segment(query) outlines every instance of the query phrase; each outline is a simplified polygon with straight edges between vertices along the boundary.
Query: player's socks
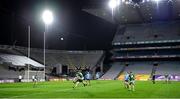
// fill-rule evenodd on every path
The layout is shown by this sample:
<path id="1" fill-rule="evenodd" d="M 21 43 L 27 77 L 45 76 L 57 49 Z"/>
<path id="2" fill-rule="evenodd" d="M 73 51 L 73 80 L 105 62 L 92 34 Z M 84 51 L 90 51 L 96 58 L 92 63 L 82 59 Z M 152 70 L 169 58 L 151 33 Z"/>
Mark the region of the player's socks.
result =
<path id="1" fill-rule="evenodd" d="M 132 91 L 135 91 L 134 86 L 132 86 Z"/>
<path id="2" fill-rule="evenodd" d="M 84 87 L 88 85 L 84 83 L 84 85 L 83 83 Z"/>

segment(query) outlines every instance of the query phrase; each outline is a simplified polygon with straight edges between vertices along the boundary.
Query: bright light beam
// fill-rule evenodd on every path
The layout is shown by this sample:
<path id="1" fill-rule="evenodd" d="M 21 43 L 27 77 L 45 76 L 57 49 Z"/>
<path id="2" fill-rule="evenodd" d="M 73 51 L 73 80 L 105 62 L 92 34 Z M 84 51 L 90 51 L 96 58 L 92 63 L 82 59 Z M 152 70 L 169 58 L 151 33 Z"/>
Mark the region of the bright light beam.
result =
<path id="1" fill-rule="evenodd" d="M 155 1 L 157 3 L 158 3 L 162 0 L 152 0 Z"/>
<path id="2" fill-rule="evenodd" d="M 113 9 L 119 5 L 117 4 L 119 4 L 117 0 L 110 0 L 109 3 L 109 7 Z"/>
<path id="3" fill-rule="evenodd" d="M 113 20 L 114 12 L 115 8 L 120 5 L 120 2 L 122 1 L 118 0 L 110 0 L 108 4 L 109 8 L 110 7 L 112 11 L 112 18 Z"/>
<path id="4" fill-rule="evenodd" d="M 157 6 L 158 8 L 159 6 L 159 2 L 162 0 L 154 0 L 152 1 L 156 2 Z"/>
<path id="5" fill-rule="evenodd" d="M 48 25 L 52 23 L 53 21 L 53 15 L 51 11 L 47 10 L 45 10 L 42 15 L 43 20 L 46 25 Z"/>

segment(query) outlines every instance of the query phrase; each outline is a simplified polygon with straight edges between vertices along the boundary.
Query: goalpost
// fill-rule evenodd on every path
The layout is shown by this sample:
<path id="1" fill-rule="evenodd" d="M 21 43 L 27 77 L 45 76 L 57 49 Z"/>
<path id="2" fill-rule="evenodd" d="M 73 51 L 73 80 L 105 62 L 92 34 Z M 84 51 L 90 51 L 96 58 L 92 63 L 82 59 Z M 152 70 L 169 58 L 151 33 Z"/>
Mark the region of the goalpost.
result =
<path id="1" fill-rule="evenodd" d="M 33 80 L 33 76 L 37 76 L 38 81 L 45 81 L 44 75 L 44 71 L 36 70 L 38 71 L 33 70 L 35 71 L 31 70 L 27 70 L 26 72 L 25 70 L 24 79 L 24 80 L 28 82 L 32 82 Z"/>
<path id="2" fill-rule="evenodd" d="M 28 59 L 30 59 L 30 26 L 28 26 Z M 28 64 L 27 77 L 29 83 L 29 65 L 31 64 Z"/>

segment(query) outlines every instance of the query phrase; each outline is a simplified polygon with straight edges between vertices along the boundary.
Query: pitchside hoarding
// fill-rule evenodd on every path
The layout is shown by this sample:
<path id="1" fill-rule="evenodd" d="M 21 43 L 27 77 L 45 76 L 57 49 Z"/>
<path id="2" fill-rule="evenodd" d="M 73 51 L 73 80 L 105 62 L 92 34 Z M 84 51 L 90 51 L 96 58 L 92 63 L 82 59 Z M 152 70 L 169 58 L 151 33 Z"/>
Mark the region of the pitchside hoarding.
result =
<path id="1" fill-rule="evenodd" d="M 137 74 L 135 75 L 136 79 L 136 80 L 141 81 L 146 81 L 150 80 L 150 75 L 144 74 Z M 155 77 L 156 81 L 164 81 L 166 79 L 165 76 L 166 75 L 156 75 Z M 180 81 L 180 75 L 171 75 L 171 80 L 174 81 Z M 126 76 L 124 74 L 118 77 L 119 80 L 124 80 L 124 76 Z"/>
<path id="2" fill-rule="evenodd" d="M 171 79 L 169 80 L 176 81 L 180 81 L 180 75 L 171 75 Z M 157 81 L 165 80 L 165 78 L 166 80 L 165 75 L 156 75 L 155 78 Z"/>

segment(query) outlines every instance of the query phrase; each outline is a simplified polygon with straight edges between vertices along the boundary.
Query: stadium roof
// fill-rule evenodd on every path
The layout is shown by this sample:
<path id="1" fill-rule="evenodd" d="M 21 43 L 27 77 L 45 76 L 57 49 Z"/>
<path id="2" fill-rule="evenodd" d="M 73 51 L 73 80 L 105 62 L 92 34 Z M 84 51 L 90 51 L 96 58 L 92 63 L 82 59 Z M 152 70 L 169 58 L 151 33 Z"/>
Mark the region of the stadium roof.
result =
<path id="1" fill-rule="evenodd" d="M 46 46 L 49 49 L 73 50 L 98 50 L 107 49 L 111 46 L 111 42 L 114 34 L 116 30 L 116 25 L 111 24 L 103 19 L 96 17 L 86 12 L 82 11 L 82 6 L 87 3 L 89 3 L 92 1 L 80 0 L 0 0 L 0 44 L 9 45 L 27 46 L 28 39 L 27 30 L 28 25 L 32 26 L 31 27 L 31 47 L 38 48 L 43 48 L 43 42 L 44 24 L 41 18 L 42 13 L 46 8 L 52 11 L 54 16 L 54 21 L 49 27 L 47 35 Z"/>
<path id="2" fill-rule="evenodd" d="M 180 20 L 180 0 L 158 0 L 158 3 L 157 0 L 118 0 L 116 1 L 120 2 L 118 6 L 112 10 L 112 9 L 109 8 L 108 3 L 111 0 L 99 0 L 98 4 L 96 1 L 98 0 L 91 0 L 91 3 L 90 3 L 85 6 L 84 6 L 83 10 L 89 13 L 106 20 L 113 23 L 127 24 L 142 23 L 158 21 L 165 21 Z M 138 2 L 140 3 L 137 3 Z"/>
<path id="3" fill-rule="evenodd" d="M 78 50 L 92 50 L 90 49 L 98 50 L 107 49 L 111 48 L 111 43 L 116 30 L 118 24 L 127 24 L 149 22 L 159 21 L 163 21 L 180 20 L 180 0 L 171 0 L 174 2 L 167 3 L 168 0 L 160 0 L 157 8 L 157 3 L 151 2 L 146 2 L 139 5 L 139 7 L 134 7 L 134 5 L 128 5 L 122 2 L 121 5 L 115 9 L 112 17 L 112 9 L 109 8 L 108 5 L 109 0 L 34 0 L 1 0 L 0 3 L 0 36 L 0 44 L 11 45 L 27 46 L 27 26 L 30 25 L 31 27 L 31 46 L 35 48 L 43 48 L 43 41 L 44 25 L 40 17 L 42 12 L 45 8 L 50 8 L 53 12 L 54 16 L 54 23 L 50 26 L 47 34 L 47 38 L 46 45 L 48 49 Z M 117 24 L 111 24 L 115 22 Z M 63 41 L 60 39 L 63 38 Z"/>

